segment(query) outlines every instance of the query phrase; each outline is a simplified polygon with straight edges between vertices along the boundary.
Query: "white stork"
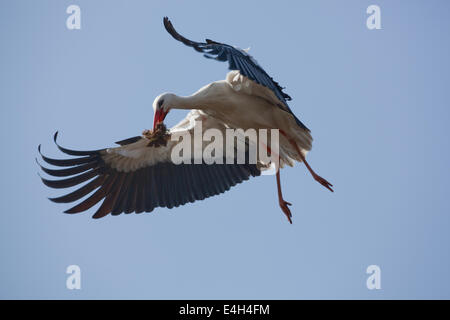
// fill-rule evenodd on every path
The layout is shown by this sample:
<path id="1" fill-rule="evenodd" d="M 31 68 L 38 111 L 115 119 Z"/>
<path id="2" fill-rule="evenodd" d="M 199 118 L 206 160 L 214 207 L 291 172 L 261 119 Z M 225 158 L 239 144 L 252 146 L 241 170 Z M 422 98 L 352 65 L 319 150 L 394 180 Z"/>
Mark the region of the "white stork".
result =
<path id="1" fill-rule="evenodd" d="M 43 160 L 49 164 L 68 168 L 62 169 L 49 169 L 41 166 L 42 170 L 51 176 L 68 178 L 57 180 L 41 179 L 48 186 L 54 188 L 69 188 L 91 180 L 78 189 L 66 195 L 49 199 L 58 203 L 67 203 L 77 201 L 91 193 L 89 197 L 65 212 L 70 213 L 79 213 L 87 210 L 102 200 L 104 200 L 92 218 L 100 218 L 110 214 L 151 212 L 156 207 L 176 207 L 225 192 L 231 187 L 253 176 L 258 176 L 269 164 L 259 162 L 253 165 L 247 161 L 243 164 L 207 164 L 209 159 L 202 159 L 200 164 L 174 164 L 171 160 L 171 151 L 178 142 L 163 138 L 162 142 L 152 143 L 148 130 L 143 135 L 117 142 L 119 147 L 90 151 L 77 151 L 64 148 L 57 143 L 57 132 L 53 138 L 61 152 L 78 157 L 70 159 L 52 159 L 42 155 L 39 145 L 39 152 Z M 205 57 L 221 61 L 228 61 L 230 71 L 224 80 L 214 82 L 205 86 L 191 96 L 183 97 L 170 93 L 161 94 L 153 101 L 154 115 L 153 131 L 158 129 L 171 109 L 182 109 L 191 110 L 185 119 L 170 129 L 168 135 L 176 132 L 181 136 L 192 135 L 194 128 L 192 119 L 202 121 L 202 131 L 213 128 L 223 132 L 228 128 L 253 129 L 278 129 L 281 134 L 279 144 L 279 166 L 293 165 L 294 161 L 303 162 L 315 180 L 333 192 L 332 185 L 313 171 L 305 158 L 312 145 L 310 131 L 293 113 L 286 102 L 291 99 L 282 89 L 247 52 L 235 47 L 209 40 L 204 43 L 191 41 L 178 34 L 166 16 L 163 21 L 166 29 L 174 38 L 202 53 Z M 276 175 L 279 205 L 291 224 L 292 215 L 289 207 L 290 203 L 282 198 L 279 169 Z M 206 142 L 200 147 L 205 148 Z"/>

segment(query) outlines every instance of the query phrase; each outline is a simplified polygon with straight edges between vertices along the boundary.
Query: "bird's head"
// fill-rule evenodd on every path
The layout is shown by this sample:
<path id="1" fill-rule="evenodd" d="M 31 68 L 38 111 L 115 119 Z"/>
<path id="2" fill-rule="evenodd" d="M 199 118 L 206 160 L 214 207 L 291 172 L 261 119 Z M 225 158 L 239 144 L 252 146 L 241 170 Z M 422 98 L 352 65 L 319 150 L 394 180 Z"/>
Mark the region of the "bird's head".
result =
<path id="1" fill-rule="evenodd" d="M 170 106 L 172 102 L 174 95 L 170 93 L 165 93 L 160 95 L 156 98 L 155 99 L 153 103 L 154 115 L 154 121 L 153 130 L 155 129 L 157 124 L 162 123 L 167 115 L 170 109 Z"/>

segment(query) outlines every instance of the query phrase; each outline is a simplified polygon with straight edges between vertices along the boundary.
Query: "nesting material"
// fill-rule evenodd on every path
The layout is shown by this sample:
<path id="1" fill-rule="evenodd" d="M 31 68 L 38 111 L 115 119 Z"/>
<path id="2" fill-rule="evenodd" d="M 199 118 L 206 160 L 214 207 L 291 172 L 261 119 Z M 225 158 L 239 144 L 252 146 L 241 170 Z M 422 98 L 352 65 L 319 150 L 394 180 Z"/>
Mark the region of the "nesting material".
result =
<path id="1" fill-rule="evenodd" d="M 149 147 L 155 147 L 166 146 L 170 138 L 170 134 L 167 128 L 164 123 L 159 123 L 153 131 L 151 130 L 147 130 L 143 131 L 142 135 L 149 140 L 148 144 L 146 145 Z"/>

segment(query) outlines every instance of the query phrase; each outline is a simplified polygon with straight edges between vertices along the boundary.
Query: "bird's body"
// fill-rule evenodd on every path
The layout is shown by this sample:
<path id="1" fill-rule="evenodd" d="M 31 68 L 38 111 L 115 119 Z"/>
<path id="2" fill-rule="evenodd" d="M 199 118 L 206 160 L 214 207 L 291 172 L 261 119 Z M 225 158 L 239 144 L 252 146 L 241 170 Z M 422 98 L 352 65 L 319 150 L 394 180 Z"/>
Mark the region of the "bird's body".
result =
<path id="1" fill-rule="evenodd" d="M 52 159 L 41 155 L 43 160 L 49 164 L 67 168 L 58 170 L 41 167 L 44 172 L 54 177 L 70 177 L 59 180 L 42 179 L 47 186 L 54 188 L 68 188 L 88 182 L 80 188 L 66 195 L 49 200 L 59 203 L 76 202 L 89 194 L 91 195 L 66 212 L 75 213 L 85 211 L 103 200 L 93 217 L 100 218 L 110 214 L 150 212 L 157 207 L 174 207 L 222 193 L 238 183 L 258 175 L 271 164 L 258 153 L 255 163 L 250 163 L 251 143 L 262 144 L 258 141 L 244 140 L 245 161 L 240 163 L 237 146 L 233 145 L 231 154 L 227 153 L 225 143 L 222 152 L 206 153 L 210 145 L 208 141 L 196 141 L 183 151 L 183 162 L 174 161 L 174 154 L 178 153 L 179 139 L 172 139 L 174 135 L 186 142 L 196 135 L 197 122 L 201 123 L 200 135 L 205 134 L 209 128 L 225 136 L 228 129 L 256 130 L 263 129 L 278 129 L 280 133 L 277 163 L 282 167 L 286 164 L 292 166 L 295 161 L 303 162 L 316 180 L 332 191 L 330 183 L 316 174 L 311 168 L 305 158 L 312 145 L 310 130 L 297 118 L 286 102 L 291 99 L 282 89 L 245 50 L 209 40 L 204 43 L 191 41 L 177 33 L 168 19 L 164 17 L 164 26 L 173 37 L 196 50 L 205 53 L 205 57 L 221 61 L 228 61 L 230 70 L 225 79 L 208 84 L 189 97 L 181 97 L 169 92 L 158 96 L 152 104 L 155 112 L 153 131 L 147 130 L 142 135 L 116 142 L 121 146 L 91 151 L 76 151 L 57 146 L 63 153 L 78 157 L 66 160 Z M 171 109 L 191 110 L 185 119 L 169 130 L 157 132 Z M 277 166 L 277 181 L 279 204 L 291 224 L 291 213 L 281 193 L 280 174 Z M 270 145 L 262 145 L 271 153 Z M 56 144 L 57 133 L 54 138 Z"/>
<path id="2" fill-rule="evenodd" d="M 161 95 L 160 99 L 169 96 L 171 108 L 178 109 L 195 109 L 200 110 L 206 115 L 215 119 L 231 128 L 244 130 L 253 129 L 281 129 L 288 136 L 293 138 L 305 156 L 312 146 L 312 138 L 309 130 L 298 126 L 292 114 L 279 107 L 280 101 L 266 88 L 257 84 L 243 76 L 237 71 L 230 71 L 225 80 L 216 81 L 203 87 L 191 96 L 181 97 L 171 94 Z M 285 136 L 281 135 L 279 143 L 281 160 L 281 165 L 287 164 L 292 166 L 295 160 L 300 162 L 302 161 L 295 149 Z"/>

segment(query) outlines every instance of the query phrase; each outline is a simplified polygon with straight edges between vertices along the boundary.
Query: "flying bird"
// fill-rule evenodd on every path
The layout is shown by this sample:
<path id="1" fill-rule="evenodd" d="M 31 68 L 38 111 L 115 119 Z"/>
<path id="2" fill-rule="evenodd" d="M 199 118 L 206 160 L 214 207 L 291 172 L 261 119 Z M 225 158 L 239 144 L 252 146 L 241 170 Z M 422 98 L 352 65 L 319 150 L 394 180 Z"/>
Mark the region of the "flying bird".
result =
<path id="1" fill-rule="evenodd" d="M 306 160 L 307 153 L 312 148 L 312 137 L 310 131 L 294 114 L 287 103 L 291 98 L 277 82 L 273 80 L 246 50 L 207 39 L 203 42 L 192 41 L 180 35 L 174 28 L 170 20 L 166 16 L 163 21 L 166 30 L 175 39 L 203 54 L 206 58 L 227 62 L 230 70 L 225 79 L 208 84 L 192 95 L 184 97 L 169 93 L 160 94 L 153 102 L 154 115 L 153 130 L 146 130 L 139 136 L 116 142 L 116 147 L 87 151 L 72 150 L 60 146 L 57 141 L 58 132 L 54 136 L 54 141 L 61 152 L 76 158 L 64 159 L 54 159 L 44 156 L 39 149 L 42 160 L 49 164 L 64 169 L 51 169 L 38 164 L 47 175 L 64 178 L 56 181 L 41 177 L 44 184 L 52 188 L 60 189 L 80 186 L 76 191 L 49 200 L 58 203 L 71 203 L 90 196 L 64 212 L 73 214 L 85 211 L 102 201 L 92 218 L 100 218 L 110 214 L 151 212 L 158 207 L 172 208 L 223 193 L 239 183 L 259 175 L 271 165 L 258 158 L 256 163 L 249 162 L 251 141 L 245 140 L 245 161 L 240 163 L 237 159 L 237 148 L 230 157 L 227 153 L 222 162 L 213 162 L 202 153 L 209 144 L 204 140 L 200 145 L 202 159 L 194 159 L 196 152 L 192 150 L 190 162 L 174 163 L 171 156 L 179 141 L 171 138 L 173 134 L 183 138 L 193 135 L 198 121 L 202 123 L 201 134 L 212 128 L 225 135 L 226 129 L 278 129 L 281 134 L 279 138 L 278 163 L 276 170 L 277 191 L 279 204 L 288 221 L 292 223 L 291 203 L 285 201 L 282 195 L 279 168 L 293 165 L 295 161 L 304 163 L 314 179 L 332 192 L 332 184 L 314 172 Z M 190 110 L 185 119 L 167 131 L 163 122 L 171 109 Z M 266 146 L 267 152 L 271 153 L 270 147 Z"/>

